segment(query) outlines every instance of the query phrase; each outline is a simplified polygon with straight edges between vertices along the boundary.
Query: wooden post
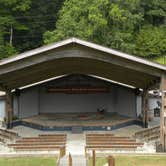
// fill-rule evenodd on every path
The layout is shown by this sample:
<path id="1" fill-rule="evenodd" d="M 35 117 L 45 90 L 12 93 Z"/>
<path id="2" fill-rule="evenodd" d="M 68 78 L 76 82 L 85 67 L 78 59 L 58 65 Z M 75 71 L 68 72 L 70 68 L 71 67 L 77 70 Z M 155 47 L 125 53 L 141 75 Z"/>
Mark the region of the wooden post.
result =
<path id="1" fill-rule="evenodd" d="M 6 109 L 5 113 L 6 111 L 6 127 L 9 129 L 13 128 L 12 127 L 12 119 L 13 115 L 12 106 L 12 98 L 11 91 L 6 91 L 6 106 L 5 111 Z"/>
<path id="2" fill-rule="evenodd" d="M 148 89 L 144 89 L 143 91 L 142 100 L 142 112 L 143 118 L 142 116 L 143 123 L 143 127 L 146 128 L 148 127 L 148 108 L 149 110 L 148 105 Z"/>
<path id="3" fill-rule="evenodd" d="M 113 156 L 109 156 L 108 159 L 108 166 L 115 166 L 115 158 Z"/>
<path id="4" fill-rule="evenodd" d="M 96 158 L 95 154 L 95 150 L 92 150 L 92 166 L 93 166 L 97 165 L 95 163 Z"/>
<path id="5" fill-rule="evenodd" d="M 70 153 L 69 154 L 69 166 L 72 166 L 72 157 Z"/>
<path id="6" fill-rule="evenodd" d="M 160 142 L 162 146 L 162 150 L 165 151 L 166 151 L 166 121 L 165 123 L 166 117 L 166 73 L 163 73 L 161 80 L 160 91 L 161 89 L 162 97 L 162 103 L 160 117 Z"/>
<path id="7" fill-rule="evenodd" d="M 66 155 L 66 147 L 62 147 L 61 149 L 60 147 L 60 158 Z"/>

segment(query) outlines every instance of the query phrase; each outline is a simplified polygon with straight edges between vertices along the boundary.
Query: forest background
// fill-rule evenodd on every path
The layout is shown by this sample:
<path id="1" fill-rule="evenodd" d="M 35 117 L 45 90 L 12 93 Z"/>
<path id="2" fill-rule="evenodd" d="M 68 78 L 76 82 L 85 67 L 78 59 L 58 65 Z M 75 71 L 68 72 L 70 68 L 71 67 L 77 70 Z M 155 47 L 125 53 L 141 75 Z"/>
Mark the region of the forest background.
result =
<path id="1" fill-rule="evenodd" d="M 75 0 L 0 0 L 0 59 L 8 57 L 14 54 L 20 53 L 50 43 L 65 39 L 71 37 L 76 37 L 122 51 L 133 55 L 138 56 L 164 64 L 166 64 L 166 0 L 81 0 L 83 1 Z"/>

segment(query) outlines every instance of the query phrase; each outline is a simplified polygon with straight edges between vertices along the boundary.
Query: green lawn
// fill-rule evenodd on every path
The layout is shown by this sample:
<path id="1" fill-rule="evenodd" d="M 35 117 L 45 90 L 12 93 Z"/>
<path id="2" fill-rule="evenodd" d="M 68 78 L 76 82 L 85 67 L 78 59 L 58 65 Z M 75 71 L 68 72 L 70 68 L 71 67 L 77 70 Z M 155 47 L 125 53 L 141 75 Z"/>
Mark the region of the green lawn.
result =
<path id="1" fill-rule="evenodd" d="M 56 158 L 46 157 L 26 157 L 22 158 L 0 158 L 0 166 L 56 166 L 56 162 L 57 160 Z"/>
<path id="2" fill-rule="evenodd" d="M 166 156 L 116 156 L 115 159 L 115 165 L 118 166 L 166 166 Z M 107 163 L 106 158 L 97 158 L 96 162 L 96 166 L 102 166 Z M 92 166 L 91 161 L 89 161 L 89 166 Z"/>

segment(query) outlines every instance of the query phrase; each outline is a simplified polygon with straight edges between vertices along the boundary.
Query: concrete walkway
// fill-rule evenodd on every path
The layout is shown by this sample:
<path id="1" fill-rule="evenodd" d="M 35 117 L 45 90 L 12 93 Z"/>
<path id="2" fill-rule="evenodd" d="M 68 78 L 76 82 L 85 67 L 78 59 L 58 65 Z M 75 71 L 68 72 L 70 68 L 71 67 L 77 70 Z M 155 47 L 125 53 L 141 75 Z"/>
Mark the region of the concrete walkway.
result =
<path id="1" fill-rule="evenodd" d="M 72 155 L 84 155 L 85 151 L 84 149 L 85 147 L 85 135 L 83 134 L 67 134 L 66 150 L 66 154 L 70 154 L 69 153 Z"/>
<path id="2" fill-rule="evenodd" d="M 85 156 L 79 155 L 73 155 L 72 158 L 72 166 L 86 166 L 86 160 Z M 68 155 L 67 155 L 62 158 L 60 160 L 59 166 L 68 166 L 69 164 L 68 159 Z"/>
<path id="3" fill-rule="evenodd" d="M 67 134 L 66 151 L 66 156 L 64 156 L 64 157 L 60 159 L 60 163 L 59 166 L 68 166 L 68 161 L 69 153 L 71 154 L 72 158 L 72 166 L 86 166 L 85 149 L 84 151 L 85 143 L 85 135 L 83 134 Z"/>

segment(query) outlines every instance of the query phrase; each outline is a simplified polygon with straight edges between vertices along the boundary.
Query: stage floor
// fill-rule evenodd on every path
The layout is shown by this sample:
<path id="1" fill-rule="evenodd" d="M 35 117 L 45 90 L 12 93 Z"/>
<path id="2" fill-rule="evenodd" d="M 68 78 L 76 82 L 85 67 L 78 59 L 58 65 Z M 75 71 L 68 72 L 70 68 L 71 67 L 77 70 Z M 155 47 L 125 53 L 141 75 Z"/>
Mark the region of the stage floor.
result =
<path id="1" fill-rule="evenodd" d="M 21 120 L 24 122 L 34 124 L 42 126 L 53 127 L 67 127 L 80 126 L 84 127 L 97 126 L 112 126 L 129 122 L 136 119 L 131 118 L 115 114 L 111 114 L 107 113 L 103 114 L 91 113 L 66 113 L 60 114 L 62 113 L 58 113 L 56 114 L 42 114 L 28 118 L 25 118 Z"/>

